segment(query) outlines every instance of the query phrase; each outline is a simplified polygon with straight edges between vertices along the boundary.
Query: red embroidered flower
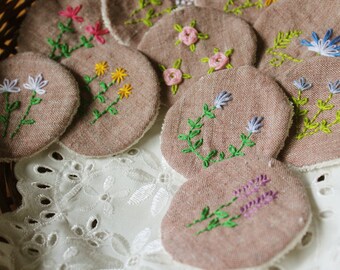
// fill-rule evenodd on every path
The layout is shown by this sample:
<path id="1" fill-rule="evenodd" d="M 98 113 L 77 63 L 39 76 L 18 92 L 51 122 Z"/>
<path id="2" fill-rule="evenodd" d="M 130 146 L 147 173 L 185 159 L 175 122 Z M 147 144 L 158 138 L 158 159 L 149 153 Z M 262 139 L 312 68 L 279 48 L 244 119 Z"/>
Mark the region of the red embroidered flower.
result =
<path id="1" fill-rule="evenodd" d="M 101 24 L 98 20 L 98 22 L 96 22 L 95 26 L 90 26 L 92 25 L 87 26 L 85 29 L 88 33 L 92 34 L 99 43 L 103 44 L 105 43 L 105 39 L 101 36 L 109 33 L 109 30 L 107 29 L 103 29 L 101 28 Z"/>
<path id="2" fill-rule="evenodd" d="M 80 23 L 84 21 L 84 19 L 82 17 L 78 16 L 77 15 L 81 9 L 82 7 L 80 4 L 78 7 L 77 5 L 74 9 L 70 6 L 67 6 L 66 10 L 63 10 L 58 13 L 61 16 L 69 18 Z"/>

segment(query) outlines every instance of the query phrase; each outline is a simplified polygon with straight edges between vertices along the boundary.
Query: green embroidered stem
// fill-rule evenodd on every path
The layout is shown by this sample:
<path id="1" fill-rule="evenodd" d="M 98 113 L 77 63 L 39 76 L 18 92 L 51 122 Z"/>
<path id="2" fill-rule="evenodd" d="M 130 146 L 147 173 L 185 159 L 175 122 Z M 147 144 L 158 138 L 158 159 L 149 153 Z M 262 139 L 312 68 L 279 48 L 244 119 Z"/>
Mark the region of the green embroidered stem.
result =
<path id="1" fill-rule="evenodd" d="M 152 5 L 159 6 L 163 4 L 161 0 L 139 0 L 139 7 L 131 12 L 130 17 L 132 17 L 137 14 L 141 11 L 146 7 L 150 5 Z"/>
<path id="2" fill-rule="evenodd" d="M 0 115 L 0 123 L 2 123 L 4 127 L 2 134 L 2 137 L 5 138 L 7 134 L 9 123 L 10 117 L 12 112 L 20 107 L 20 101 L 16 101 L 11 104 L 9 101 L 9 99 L 10 93 L 6 92 L 4 93 L 5 101 L 5 115 Z"/>
<path id="3" fill-rule="evenodd" d="M 93 97 L 93 101 L 94 100 L 98 99 L 100 102 L 101 103 L 105 103 L 106 101 L 106 99 L 104 95 L 102 94 L 105 94 L 108 90 L 109 88 L 115 84 L 114 82 L 108 83 L 110 84 L 105 84 L 104 82 L 100 82 L 99 84 L 100 86 L 103 90 L 100 91 L 97 95 Z"/>
<path id="4" fill-rule="evenodd" d="M 297 98 L 293 97 L 291 98 L 294 105 L 295 113 L 296 116 L 303 116 L 307 114 L 308 114 L 308 110 L 301 110 L 301 106 L 303 106 L 307 104 L 309 100 L 308 98 L 302 98 L 302 92 L 300 89 L 298 92 L 298 96 Z"/>
<path id="5" fill-rule="evenodd" d="M 101 117 L 108 113 L 110 113 L 112 115 L 116 115 L 118 114 L 118 110 L 114 107 L 113 106 L 117 104 L 121 99 L 120 96 L 118 96 L 115 101 L 111 102 L 107 108 L 104 111 L 100 112 L 97 109 L 93 110 L 93 114 L 95 118 L 95 119 L 91 121 L 91 124 L 95 124 Z"/>
<path id="6" fill-rule="evenodd" d="M 247 0 L 242 4 L 236 7 L 232 8 L 230 7 L 235 5 L 234 0 L 228 0 L 224 7 L 224 11 L 227 13 L 232 13 L 236 15 L 242 15 L 244 10 L 253 7 L 255 7 L 259 9 L 263 7 L 263 1 L 261 0 L 257 0 L 256 2 L 252 2 L 252 0 Z"/>
<path id="7" fill-rule="evenodd" d="M 32 107 L 32 106 L 40 104 L 42 100 L 41 98 L 37 98 L 36 95 L 37 94 L 36 91 L 33 91 L 33 93 L 30 99 L 30 102 L 24 114 L 19 123 L 14 131 L 10 136 L 11 140 L 12 139 L 17 135 L 20 130 L 22 126 L 27 125 L 33 125 L 36 121 L 32 119 L 27 119 L 28 116 Z"/>
<path id="8" fill-rule="evenodd" d="M 280 32 L 279 32 L 275 40 L 274 41 L 274 46 L 266 50 L 266 53 L 271 55 L 273 56 L 271 60 L 268 62 L 274 67 L 279 67 L 286 61 L 301 62 L 304 60 L 295 58 L 294 57 L 286 53 L 281 52 L 282 49 L 286 49 L 289 46 L 293 39 L 299 37 L 302 33 L 302 31 L 297 30 L 293 30 L 291 31 L 286 32 L 288 33 Z"/>

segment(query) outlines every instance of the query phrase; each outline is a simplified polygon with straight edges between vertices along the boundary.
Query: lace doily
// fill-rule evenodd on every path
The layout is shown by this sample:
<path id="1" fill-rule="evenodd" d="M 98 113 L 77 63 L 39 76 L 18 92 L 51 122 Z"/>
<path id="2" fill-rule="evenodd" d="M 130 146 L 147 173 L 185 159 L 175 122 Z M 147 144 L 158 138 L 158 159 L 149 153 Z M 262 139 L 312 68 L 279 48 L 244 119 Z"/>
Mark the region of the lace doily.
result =
<path id="1" fill-rule="evenodd" d="M 32 158 L 20 161 L 16 167 L 16 173 L 19 178 L 18 188 L 23 197 L 23 205 L 16 212 L 0 215 L 0 268 L 9 269 L 152 269 L 195 269 L 174 262 L 162 246 L 160 238 L 160 225 L 162 218 L 166 212 L 173 195 L 185 180 L 162 161 L 159 135 L 164 114 L 162 113 L 155 125 L 137 145 L 125 153 L 112 158 L 100 159 L 89 159 L 71 152 L 57 143 L 45 151 Z M 340 218 L 336 207 L 340 182 L 335 180 L 340 177 L 340 169 L 328 168 L 306 173 L 302 176 L 310 192 L 315 214 L 313 225 L 298 247 L 270 270 L 283 270 L 294 269 L 298 270 L 335 269 L 340 263 L 340 235 L 337 231 Z"/>

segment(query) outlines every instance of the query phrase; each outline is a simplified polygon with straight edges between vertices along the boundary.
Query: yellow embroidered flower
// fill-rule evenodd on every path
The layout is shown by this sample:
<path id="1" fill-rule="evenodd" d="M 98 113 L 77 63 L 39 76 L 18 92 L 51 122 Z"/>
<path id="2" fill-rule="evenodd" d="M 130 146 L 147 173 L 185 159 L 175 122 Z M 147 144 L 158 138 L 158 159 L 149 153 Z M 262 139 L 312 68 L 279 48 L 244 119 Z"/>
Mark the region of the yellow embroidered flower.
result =
<path id="1" fill-rule="evenodd" d="M 265 5 L 265 6 L 269 6 L 278 0 L 266 0 Z"/>
<path id="2" fill-rule="evenodd" d="M 130 84 L 126 84 L 121 88 L 119 89 L 118 94 L 119 95 L 121 99 L 125 97 L 126 98 L 128 98 L 131 93 L 132 88 L 133 89 L 131 85 Z"/>
<path id="3" fill-rule="evenodd" d="M 97 76 L 103 76 L 108 68 L 108 63 L 105 61 L 101 62 L 100 62 L 95 65 L 95 72 Z"/>
<path id="4" fill-rule="evenodd" d="M 121 68 L 117 68 L 114 73 L 113 71 L 111 74 L 111 76 L 113 81 L 119 84 L 119 83 L 123 81 L 127 75 L 127 71 L 125 69 Z"/>

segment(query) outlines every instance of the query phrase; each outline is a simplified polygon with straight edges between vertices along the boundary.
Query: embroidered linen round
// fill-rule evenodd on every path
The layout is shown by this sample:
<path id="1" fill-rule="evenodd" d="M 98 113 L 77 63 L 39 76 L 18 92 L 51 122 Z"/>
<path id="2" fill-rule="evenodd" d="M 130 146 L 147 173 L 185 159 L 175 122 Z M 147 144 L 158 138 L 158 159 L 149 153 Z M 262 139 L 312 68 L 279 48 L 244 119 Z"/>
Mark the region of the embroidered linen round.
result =
<path id="1" fill-rule="evenodd" d="M 204 269 L 214 269 L 218 270 L 231 269 L 265 269 L 288 253 L 301 239 L 306 232 L 311 222 L 311 209 L 307 193 L 301 181 L 281 163 L 273 159 L 249 159 L 241 157 L 228 162 L 223 162 L 187 181 L 175 195 L 167 213 L 162 222 L 162 241 L 165 248 L 177 261 Z"/>
<path id="2" fill-rule="evenodd" d="M 282 148 L 287 137 L 292 120 L 293 110 L 282 90 L 274 81 L 261 73 L 253 67 L 246 66 L 228 71 L 215 72 L 202 78 L 186 91 L 186 95 L 177 102 L 169 111 L 166 117 L 162 134 L 162 153 L 169 164 L 178 172 L 189 178 L 206 169 L 214 166 L 221 161 L 235 159 L 241 156 L 257 156 L 276 157 Z"/>
<path id="3" fill-rule="evenodd" d="M 163 18 L 147 32 L 138 46 L 138 49 L 144 53 L 156 66 L 160 66 L 159 73 L 159 78 L 162 79 L 163 66 L 167 68 L 172 67 L 177 59 L 181 59 L 181 71 L 192 76 L 191 80 L 185 78 L 182 82 L 175 87 L 170 87 L 165 83 L 162 84 L 162 100 L 166 105 L 171 106 L 187 92 L 187 89 L 197 80 L 202 76 L 213 71 L 246 65 L 251 65 L 255 62 L 256 52 L 256 37 L 253 31 L 247 23 L 240 19 L 234 16 L 224 14 L 217 10 L 192 7 L 188 7 L 173 12 L 169 15 Z M 217 69 L 210 67 L 208 63 L 211 56 L 220 51 L 230 60 L 224 64 L 225 58 L 220 56 L 221 62 Z M 183 41 L 179 37 L 184 36 Z"/>
<path id="4" fill-rule="evenodd" d="M 39 54 L 31 53 L 22 53 L 5 60 L 0 63 L 0 155 L 0 161 L 10 161 L 25 157 L 30 156 L 46 147 L 61 136 L 72 120 L 77 110 L 79 103 L 79 92 L 77 82 L 67 70 L 53 61 Z"/>

